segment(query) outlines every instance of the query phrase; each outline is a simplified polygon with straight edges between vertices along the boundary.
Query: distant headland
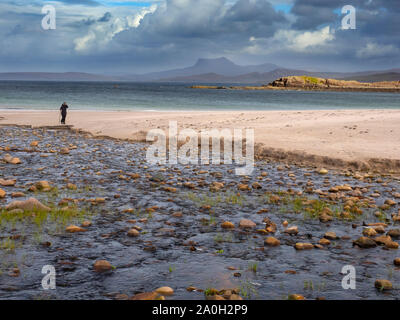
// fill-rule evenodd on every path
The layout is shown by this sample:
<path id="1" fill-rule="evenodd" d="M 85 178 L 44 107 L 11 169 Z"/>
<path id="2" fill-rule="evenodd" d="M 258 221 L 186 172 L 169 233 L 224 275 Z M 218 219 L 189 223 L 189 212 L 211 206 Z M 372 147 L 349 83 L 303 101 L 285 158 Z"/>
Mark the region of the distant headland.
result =
<path id="1" fill-rule="evenodd" d="M 385 81 L 368 83 L 351 80 L 345 80 L 329 79 L 306 76 L 289 76 L 280 78 L 266 85 L 256 86 L 218 86 L 196 85 L 191 86 L 191 88 L 198 89 L 210 89 L 253 90 L 282 90 L 327 91 L 356 91 L 379 92 L 400 92 L 400 81 Z"/>

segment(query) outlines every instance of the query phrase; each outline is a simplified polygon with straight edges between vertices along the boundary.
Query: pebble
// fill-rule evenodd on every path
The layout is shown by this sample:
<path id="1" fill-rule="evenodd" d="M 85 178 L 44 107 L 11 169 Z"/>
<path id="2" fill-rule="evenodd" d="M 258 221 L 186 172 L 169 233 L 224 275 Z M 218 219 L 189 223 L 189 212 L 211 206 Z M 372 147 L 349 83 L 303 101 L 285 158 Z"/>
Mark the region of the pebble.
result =
<path id="1" fill-rule="evenodd" d="M 69 226 L 64 230 L 69 233 L 73 233 L 86 232 L 87 230 L 83 228 L 73 225 Z"/>
<path id="2" fill-rule="evenodd" d="M 110 271 L 112 269 L 112 265 L 106 260 L 98 260 L 94 263 L 93 267 L 95 272 L 99 272 L 98 273 Z"/>
<path id="3" fill-rule="evenodd" d="M 227 229 L 234 229 L 235 227 L 235 226 L 232 222 L 226 221 L 222 223 L 221 226 L 222 228 Z"/>
<path id="4" fill-rule="evenodd" d="M 363 231 L 363 235 L 368 237 L 372 237 L 377 235 L 377 231 L 375 229 L 371 228 L 365 228 Z"/>
<path id="5" fill-rule="evenodd" d="M 174 294 L 174 290 L 172 288 L 168 287 L 164 286 L 166 287 L 161 287 L 155 290 L 155 292 L 156 292 L 162 295 L 166 296 L 170 296 Z"/>
<path id="6" fill-rule="evenodd" d="M 159 293 L 155 292 L 144 292 L 146 293 L 141 293 L 137 294 L 130 299 L 131 300 L 139 300 L 143 301 L 150 300 L 164 300 L 162 296 Z"/>
<path id="7" fill-rule="evenodd" d="M 324 245 L 330 245 L 331 244 L 330 240 L 326 239 L 327 238 L 322 238 L 319 242 L 319 244 Z"/>
<path id="8" fill-rule="evenodd" d="M 242 219 L 239 224 L 239 227 L 245 229 L 249 229 L 254 228 L 256 227 L 256 223 L 253 222 L 253 221 L 246 219 Z"/>
<path id="9" fill-rule="evenodd" d="M 296 226 L 292 226 L 294 227 L 291 227 L 285 230 L 284 232 L 291 235 L 297 235 L 298 233 L 298 227 Z"/>
<path id="10" fill-rule="evenodd" d="M 359 238 L 352 243 L 362 248 L 369 248 L 376 247 L 377 245 L 375 241 L 370 238 L 366 237 L 361 237 Z"/>
<path id="11" fill-rule="evenodd" d="M 14 186 L 16 183 L 16 179 L 10 179 L 8 180 L 0 179 L 0 185 L 3 186 Z"/>
<path id="12" fill-rule="evenodd" d="M 335 232 L 326 232 L 324 236 L 324 238 L 328 239 L 329 240 L 336 240 L 338 238 Z"/>
<path id="13" fill-rule="evenodd" d="M 278 246 L 280 245 L 280 241 L 274 237 L 269 237 L 265 240 L 265 244 L 268 246 L 272 246 L 273 247 Z"/>
<path id="14" fill-rule="evenodd" d="M 130 229 L 128 232 L 128 236 L 131 237 L 138 237 L 140 235 L 139 231 L 134 228 Z"/>
<path id="15" fill-rule="evenodd" d="M 380 290 L 391 290 L 393 287 L 392 283 L 388 280 L 378 279 L 375 282 L 375 288 L 379 289 Z"/>
<path id="16" fill-rule="evenodd" d="M 314 248 L 314 245 L 310 243 L 296 243 L 295 245 L 295 249 L 298 250 L 309 250 Z"/>

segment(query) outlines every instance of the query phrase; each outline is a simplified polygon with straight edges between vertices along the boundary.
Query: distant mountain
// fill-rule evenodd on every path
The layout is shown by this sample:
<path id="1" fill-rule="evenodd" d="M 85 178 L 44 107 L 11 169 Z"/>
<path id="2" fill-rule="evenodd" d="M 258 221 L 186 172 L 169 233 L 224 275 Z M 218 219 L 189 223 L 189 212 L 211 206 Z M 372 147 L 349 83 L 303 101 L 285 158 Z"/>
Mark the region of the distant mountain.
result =
<path id="1" fill-rule="evenodd" d="M 119 75 L 111 76 L 87 73 L 74 72 L 60 73 L 27 72 L 7 73 L 0 73 L 0 80 L 50 81 L 108 81 L 157 82 L 182 82 L 213 83 L 243 83 L 266 84 L 282 77 L 304 75 L 321 78 L 327 78 L 345 80 L 355 80 L 368 82 L 381 81 L 399 81 L 400 69 L 348 73 L 342 72 L 311 72 L 304 70 L 288 69 L 279 67 L 275 64 L 267 63 L 259 65 L 252 65 L 242 66 L 238 65 L 226 58 L 222 57 L 217 59 L 199 59 L 195 65 L 186 68 L 176 69 L 139 75 Z"/>
<path id="2" fill-rule="evenodd" d="M 5 80 L 28 81 L 111 81 L 118 80 L 114 77 L 85 73 L 74 72 L 60 73 L 54 73 L 32 72 L 17 72 L 15 73 L 0 73 L 0 80 Z"/>
<path id="3" fill-rule="evenodd" d="M 200 83 L 243 83 L 241 84 L 249 83 L 266 84 L 283 77 L 292 76 L 299 76 L 303 75 L 321 78 L 327 78 L 345 80 L 362 80 L 366 82 L 381 81 L 397 81 L 398 73 L 393 72 L 371 71 L 352 73 L 324 72 L 311 72 L 304 70 L 278 68 L 271 71 L 262 73 L 256 72 L 249 73 L 232 76 L 225 76 L 214 72 L 196 75 L 158 79 L 159 81 L 166 82 L 187 82 L 191 83 L 195 82 Z"/>
<path id="4" fill-rule="evenodd" d="M 369 82 L 390 81 L 400 81 L 400 72 L 387 72 L 385 73 L 379 73 L 361 76 L 346 77 L 344 80 L 356 80 L 362 82 Z"/>
<path id="5" fill-rule="evenodd" d="M 126 80 L 141 81 L 153 81 L 155 80 L 194 76 L 208 74 L 217 74 L 223 76 L 235 76 L 255 72 L 269 72 L 279 67 L 277 65 L 268 63 L 257 65 L 241 66 L 234 63 L 227 58 L 221 57 L 223 58 L 211 59 L 199 59 L 196 64 L 190 67 L 159 72 L 150 73 L 139 76 L 138 75 L 126 76 L 122 77 Z"/>

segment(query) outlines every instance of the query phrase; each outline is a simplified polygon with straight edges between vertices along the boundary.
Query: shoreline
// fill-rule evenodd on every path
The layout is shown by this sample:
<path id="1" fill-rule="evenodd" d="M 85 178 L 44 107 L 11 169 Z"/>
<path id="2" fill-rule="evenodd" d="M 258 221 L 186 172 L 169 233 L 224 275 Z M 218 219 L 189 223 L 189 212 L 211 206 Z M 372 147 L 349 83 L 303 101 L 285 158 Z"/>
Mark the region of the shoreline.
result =
<path id="1" fill-rule="evenodd" d="M 147 131 L 157 128 L 168 131 L 169 121 L 177 121 L 179 129 L 188 128 L 198 131 L 212 129 L 240 129 L 253 128 L 255 132 L 256 158 L 276 160 L 292 164 L 303 164 L 331 168 L 345 168 L 353 170 L 388 172 L 400 172 L 400 110 L 390 109 L 384 110 L 323 110 L 293 111 L 192 111 L 175 112 L 115 111 L 70 111 L 66 122 L 76 130 L 89 133 L 96 137 L 108 137 L 135 142 L 145 142 Z M 58 111 L 0 111 L 0 125 L 27 125 L 34 127 L 58 126 Z"/>
<path id="2" fill-rule="evenodd" d="M 400 88 L 321 88 L 303 87 L 305 88 L 297 87 L 286 87 L 260 86 L 218 86 L 198 85 L 194 85 L 190 87 L 192 89 L 207 90 L 232 90 L 265 91 L 301 91 L 306 92 L 310 91 L 317 92 L 368 92 L 391 93 L 400 93 Z"/>

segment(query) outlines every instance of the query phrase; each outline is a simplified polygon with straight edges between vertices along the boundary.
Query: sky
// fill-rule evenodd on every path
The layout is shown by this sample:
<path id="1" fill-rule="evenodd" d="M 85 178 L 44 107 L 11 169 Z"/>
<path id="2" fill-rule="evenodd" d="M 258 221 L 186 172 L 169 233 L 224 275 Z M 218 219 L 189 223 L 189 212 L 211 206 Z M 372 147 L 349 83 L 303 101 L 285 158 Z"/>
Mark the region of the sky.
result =
<path id="1" fill-rule="evenodd" d="M 138 74 L 193 65 L 200 58 L 214 58 L 225 57 L 240 65 L 253 65 L 265 63 L 273 63 L 283 67 L 314 71 L 356 71 L 400 68 L 400 0 L 169 0 L 63 0 L 53 1 L 31 0 L 2 0 L 0 4 L 0 72 L 66 72 L 73 71 L 109 74 Z M 42 29 L 42 8 L 46 5 L 52 5 L 56 11 L 56 30 L 46 30 Z M 356 29 L 342 30 L 342 7 L 351 4 L 356 10 Z"/>

